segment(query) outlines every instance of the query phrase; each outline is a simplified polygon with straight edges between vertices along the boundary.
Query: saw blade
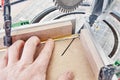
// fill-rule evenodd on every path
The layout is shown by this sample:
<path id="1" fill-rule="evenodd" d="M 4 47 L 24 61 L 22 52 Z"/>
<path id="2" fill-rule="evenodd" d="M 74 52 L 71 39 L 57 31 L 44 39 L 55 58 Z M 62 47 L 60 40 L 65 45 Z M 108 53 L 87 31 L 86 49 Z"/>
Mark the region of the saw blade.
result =
<path id="1" fill-rule="evenodd" d="M 83 1 L 84 0 L 54 0 L 52 1 L 56 3 L 55 4 L 60 11 L 68 13 L 66 12 L 70 12 L 76 9 Z"/>

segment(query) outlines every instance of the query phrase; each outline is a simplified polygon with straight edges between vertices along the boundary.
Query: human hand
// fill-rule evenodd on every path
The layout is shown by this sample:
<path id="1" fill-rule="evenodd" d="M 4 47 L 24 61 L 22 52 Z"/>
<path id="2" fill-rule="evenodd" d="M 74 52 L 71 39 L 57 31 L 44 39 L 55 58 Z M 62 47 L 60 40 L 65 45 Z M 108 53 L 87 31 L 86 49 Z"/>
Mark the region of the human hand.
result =
<path id="1" fill-rule="evenodd" d="M 24 41 L 20 40 L 17 41 L 7 49 L 7 53 L 5 55 L 0 61 L 0 80 L 46 80 L 46 73 L 50 58 L 51 57 L 54 46 L 54 41 L 51 39 L 49 39 L 46 43 L 44 47 L 41 51 L 37 58 L 34 61 L 34 54 L 35 56 L 37 46 L 40 45 L 40 40 L 36 37 L 35 36 L 30 38 L 26 41 L 26 44 Z M 70 72 L 68 72 L 66 73 L 59 78 L 58 80 L 72 80 L 73 78 L 73 74 Z"/>

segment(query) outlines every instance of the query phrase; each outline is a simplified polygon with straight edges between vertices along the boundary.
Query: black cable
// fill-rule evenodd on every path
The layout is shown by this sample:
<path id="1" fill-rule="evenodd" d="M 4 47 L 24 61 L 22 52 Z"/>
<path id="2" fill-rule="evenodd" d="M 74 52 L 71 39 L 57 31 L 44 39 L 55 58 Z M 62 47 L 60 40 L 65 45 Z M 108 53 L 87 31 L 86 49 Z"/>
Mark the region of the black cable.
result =
<path id="1" fill-rule="evenodd" d="M 88 7 L 92 5 L 85 3 L 84 3 L 79 6 L 88 6 Z"/>
<path id="2" fill-rule="evenodd" d="M 24 1 L 28 1 L 26 0 L 18 0 L 11 3 L 11 5 L 13 5 Z M 2 7 L 1 4 L 0 7 Z"/>
<path id="3" fill-rule="evenodd" d="M 28 1 L 26 0 L 20 0 L 16 1 L 10 4 L 13 5 L 24 1 Z"/>
<path id="4" fill-rule="evenodd" d="M 104 22 L 109 26 L 113 33 L 114 37 L 114 44 L 113 48 L 111 52 L 108 56 L 111 58 L 114 56 L 116 51 L 117 51 L 118 47 L 118 42 L 119 44 L 118 37 L 118 36 L 115 30 L 111 24 L 105 20 L 102 21 Z"/>
<path id="5" fill-rule="evenodd" d="M 59 19 L 62 17 L 69 16 L 67 15 L 79 14 L 85 14 L 85 12 L 70 12 L 72 13 L 67 13 L 60 15 L 55 18 L 54 19 L 54 20 Z"/>
<path id="6" fill-rule="evenodd" d="M 110 14 L 120 22 L 120 14 L 117 12 L 111 12 Z"/>
<path id="7" fill-rule="evenodd" d="M 37 23 L 41 21 L 45 16 L 54 11 L 58 9 L 54 6 L 53 6 L 51 7 L 50 7 L 41 12 L 31 20 L 31 23 Z M 60 15 L 53 19 L 55 20 L 68 15 L 77 14 L 85 14 L 85 12 L 70 12 L 72 13 L 67 13 Z"/>
<path id="8" fill-rule="evenodd" d="M 31 22 L 32 23 L 36 23 L 41 22 L 39 21 L 45 17 L 45 16 L 54 11 L 58 9 L 54 6 L 53 6 L 51 7 L 50 7 L 41 12 L 36 16 L 35 16 Z"/>

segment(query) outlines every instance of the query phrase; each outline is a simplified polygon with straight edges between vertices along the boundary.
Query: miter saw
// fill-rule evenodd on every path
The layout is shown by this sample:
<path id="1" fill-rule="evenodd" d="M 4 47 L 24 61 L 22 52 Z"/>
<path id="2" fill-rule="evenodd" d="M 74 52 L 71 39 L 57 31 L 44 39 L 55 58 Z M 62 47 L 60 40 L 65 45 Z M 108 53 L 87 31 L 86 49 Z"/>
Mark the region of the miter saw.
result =
<path id="1" fill-rule="evenodd" d="M 4 23 L 5 21 L 4 26 L 5 32 L 4 41 L 4 45 L 6 46 L 10 46 L 12 44 L 11 29 L 11 21 L 10 6 L 10 0 L 4 0 Z M 69 13 L 70 12 L 74 10 L 80 5 L 82 4 L 83 0 L 52 0 L 56 3 L 55 4 L 60 11 Z M 111 65 L 107 65 L 107 66 L 102 67 L 99 74 L 99 78 L 97 79 L 102 80 L 112 80 L 113 75 L 117 73 L 119 73 L 120 69 L 120 67 L 118 66 Z M 100 4 L 100 5 L 98 4 L 96 8 L 94 9 L 92 14 L 91 15 L 89 19 L 90 19 L 90 22 L 89 22 L 91 26 L 92 26 L 92 25 L 98 16 L 99 15 L 100 15 L 102 11 L 101 7 L 102 9 L 102 5 Z M 98 3 L 102 3 L 103 5 L 103 0 L 96 0 L 96 5 L 98 1 Z"/>

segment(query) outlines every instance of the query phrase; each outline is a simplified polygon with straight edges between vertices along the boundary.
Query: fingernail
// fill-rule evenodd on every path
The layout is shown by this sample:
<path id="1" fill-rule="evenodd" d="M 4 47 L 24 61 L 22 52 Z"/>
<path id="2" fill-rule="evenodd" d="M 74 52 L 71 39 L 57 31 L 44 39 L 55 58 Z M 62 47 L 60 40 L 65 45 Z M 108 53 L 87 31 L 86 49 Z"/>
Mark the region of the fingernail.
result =
<path id="1" fill-rule="evenodd" d="M 49 39 L 48 38 L 47 43 L 54 44 L 54 40 L 53 39 Z"/>
<path id="2" fill-rule="evenodd" d="M 48 39 L 48 41 L 53 41 L 51 42 L 55 41 L 52 39 Z"/>
<path id="3" fill-rule="evenodd" d="M 73 72 L 67 72 L 67 76 L 69 79 L 73 79 L 74 77 L 74 76 Z"/>

